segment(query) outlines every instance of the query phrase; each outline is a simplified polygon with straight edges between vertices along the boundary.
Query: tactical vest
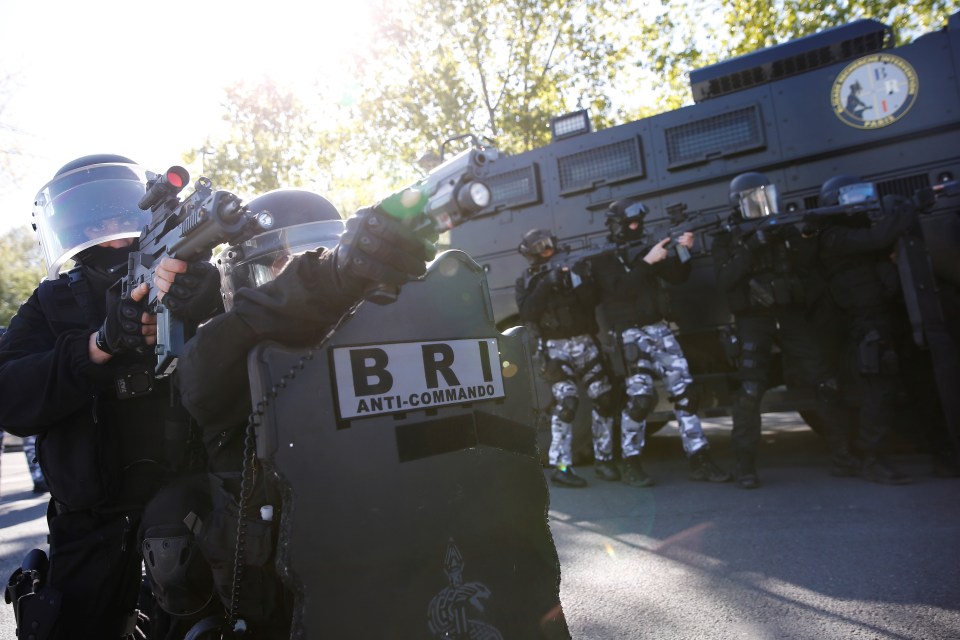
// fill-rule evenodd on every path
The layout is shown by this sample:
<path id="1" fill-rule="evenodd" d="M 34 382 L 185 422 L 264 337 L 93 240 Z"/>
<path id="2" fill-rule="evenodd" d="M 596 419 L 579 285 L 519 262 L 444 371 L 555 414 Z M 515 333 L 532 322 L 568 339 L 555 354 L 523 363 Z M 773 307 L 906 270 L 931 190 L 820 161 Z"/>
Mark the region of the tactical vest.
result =
<path id="1" fill-rule="evenodd" d="M 594 308 L 584 305 L 575 290 L 563 288 L 557 291 L 550 296 L 546 304 L 547 308 L 541 316 L 538 325 L 541 337 L 545 339 L 561 339 L 586 334 L 594 335 L 597 331 Z"/>
<path id="2" fill-rule="evenodd" d="M 153 393 L 130 401 L 137 405 L 118 407 L 118 403 L 127 401 L 113 401 L 115 380 L 106 380 L 98 389 L 91 389 L 92 400 L 38 436 L 38 458 L 53 497 L 63 509 L 75 510 L 97 508 L 128 498 L 136 489 L 126 485 L 131 477 L 151 483 L 149 478 L 158 477 L 167 470 L 160 469 L 159 462 L 131 465 L 131 455 L 123 450 L 124 440 L 118 434 L 119 430 L 137 427 L 126 423 L 135 420 L 120 417 L 136 412 L 138 424 L 163 414 L 164 394 Z M 98 312 L 90 285 L 85 279 L 81 267 L 61 275 L 57 281 L 43 281 L 38 288 L 38 299 L 51 333 L 57 337 L 70 330 L 94 330 L 99 324 Z M 163 426 L 156 441 L 163 448 Z M 123 367 L 116 370 L 122 374 Z"/>

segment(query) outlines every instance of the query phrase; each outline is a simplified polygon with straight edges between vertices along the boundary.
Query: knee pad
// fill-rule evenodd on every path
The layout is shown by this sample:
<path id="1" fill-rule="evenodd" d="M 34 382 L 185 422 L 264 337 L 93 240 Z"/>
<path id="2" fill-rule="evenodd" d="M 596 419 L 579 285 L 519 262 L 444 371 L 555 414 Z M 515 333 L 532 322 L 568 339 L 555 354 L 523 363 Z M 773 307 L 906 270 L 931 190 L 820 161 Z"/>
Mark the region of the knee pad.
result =
<path id="1" fill-rule="evenodd" d="M 616 411 L 616 403 L 614 395 L 611 390 L 603 393 L 593 400 L 594 408 L 601 417 L 606 418 L 613 417 Z"/>
<path id="2" fill-rule="evenodd" d="M 573 421 L 578 409 L 579 399 L 577 396 L 564 396 L 557 404 L 555 408 L 555 414 L 561 421 L 569 423 Z"/>
<path id="3" fill-rule="evenodd" d="M 213 574 L 210 565 L 202 553 L 194 531 L 199 531 L 201 519 L 207 517 L 211 509 L 205 474 L 179 480 L 161 489 L 146 506 L 141 525 L 142 541 L 141 550 L 147 574 L 157 603 L 164 611 L 175 616 L 193 615 L 203 609 L 214 596 Z"/>
<path id="4" fill-rule="evenodd" d="M 655 391 L 652 395 L 646 395 L 629 396 L 625 410 L 629 418 L 638 423 L 643 422 L 652 411 L 656 405 L 658 397 Z"/>

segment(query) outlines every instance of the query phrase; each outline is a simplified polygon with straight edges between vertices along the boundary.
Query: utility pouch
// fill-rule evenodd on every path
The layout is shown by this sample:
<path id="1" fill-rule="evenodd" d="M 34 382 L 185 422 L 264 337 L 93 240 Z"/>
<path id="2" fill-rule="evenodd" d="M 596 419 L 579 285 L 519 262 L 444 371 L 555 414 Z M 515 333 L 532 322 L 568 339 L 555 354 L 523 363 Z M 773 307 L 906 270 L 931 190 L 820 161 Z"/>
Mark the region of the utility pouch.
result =
<path id="1" fill-rule="evenodd" d="M 281 591 L 281 586 L 272 566 L 274 547 L 273 522 L 260 518 L 260 507 L 267 504 L 264 492 L 255 490 L 245 520 L 245 533 L 242 545 L 243 576 L 240 585 L 239 609 L 242 617 L 249 621 L 264 621 L 273 613 Z M 206 519 L 199 537 L 200 547 L 212 570 L 214 585 L 223 605 L 229 606 L 231 601 L 239 516 L 239 505 L 232 491 L 223 485 L 220 477 L 211 475 L 211 489 L 214 509 Z"/>
<path id="2" fill-rule="evenodd" d="M 762 283 L 755 278 L 751 278 L 749 282 L 749 289 L 751 306 L 765 308 L 771 308 L 776 302 L 776 298 L 771 286 L 768 284 Z"/>

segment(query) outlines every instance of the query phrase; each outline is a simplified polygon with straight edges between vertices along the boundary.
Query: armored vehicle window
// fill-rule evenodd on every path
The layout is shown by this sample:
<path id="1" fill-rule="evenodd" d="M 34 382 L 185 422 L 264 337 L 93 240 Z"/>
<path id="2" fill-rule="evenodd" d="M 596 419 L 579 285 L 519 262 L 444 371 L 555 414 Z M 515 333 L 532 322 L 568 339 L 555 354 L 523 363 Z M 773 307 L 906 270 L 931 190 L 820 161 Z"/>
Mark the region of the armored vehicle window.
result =
<path id="1" fill-rule="evenodd" d="M 542 201 L 540 184 L 539 167 L 535 162 L 531 165 L 499 174 L 485 177 L 484 181 L 491 190 L 492 196 L 491 200 L 492 208 L 485 213 L 506 208 L 515 208 L 539 203 Z"/>
<path id="2" fill-rule="evenodd" d="M 706 162 L 713 156 L 718 157 L 746 151 L 765 148 L 766 142 L 758 105 L 751 106 L 674 127 L 664 129 L 669 162 L 668 169 L 676 169 L 692 164 Z"/>
<path id="3" fill-rule="evenodd" d="M 558 157 L 557 162 L 561 191 L 564 195 L 588 189 L 602 183 L 612 183 L 628 179 L 644 177 L 641 142 L 639 138 L 631 138 L 576 153 Z"/>

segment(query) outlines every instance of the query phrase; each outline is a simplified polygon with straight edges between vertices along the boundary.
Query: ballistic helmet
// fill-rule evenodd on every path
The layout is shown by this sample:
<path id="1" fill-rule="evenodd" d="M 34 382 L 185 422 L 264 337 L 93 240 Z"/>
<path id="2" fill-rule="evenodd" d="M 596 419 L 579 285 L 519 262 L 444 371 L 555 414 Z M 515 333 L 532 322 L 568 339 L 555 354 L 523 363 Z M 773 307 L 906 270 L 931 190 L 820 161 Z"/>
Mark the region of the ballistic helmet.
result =
<path id="1" fill-rule="evenodd" d="M 285 188 L 275 190 L 254 198 L 246 205 L 252 213 L 268 212 L 273 216 L 274 224 L 270 231 L 262 233 L 240 244 L 225 248 L 216 255 L 214 261 L 221 273 L 221 287 L 225 309 L 230 310 L 235 292 L 242 287 L 253 288 L 273 280 L 294 256 L 320 247 L 335 248 L 345 225 L 334 205 L 318 194 L 303 189 Z"/>
<path id="2" fill-rule="evenodd" d="M 108 154 L 101 154 L 82 157 L 65 164 L 38 193 L 34 201 L 33 223 L 44 258 L 48 278 L 55 279 L 66 262 L 71 259 L 82 263 L 100 244 L 125 238 L 138 238 L 142 229 L 151 219 L 150 212 L 139 209 L 138 203 L 145 193 L 147 181 L 155 175 L 126 157 Z"/>
<path id="3" fill-rule="evenodd" d="M 517 250 L 533 265 L 537 265 L 545 263 L 552 257 L 556 250 L 557 243 L 556 238 L 551 232 L 541 229 L 531 229 L 524 234 Z"/>
<path id="4" fill-rule="evenodd" d="M 833 206 L 841 204 L 853 204 L 878 199 L 874 183 L 865 182 L 857 176 L 846 174 L 841 174 L 830 178 L 822 184 L 818 202 L 822 206 Z"/>
<path id="5" fill-rule="evenodd" d="M 621 199 L 610 204 L 605 219 L 605 224 L 608 229 L 608 238 L 612 241 L 618 243 L 628 242 L 642 237 L 644 232 L 643 225 L 644 219 L 649 211 L 643 203 L 629 199 Z M 635 228 L 630 227 L 636 222 Z"/>
<path id="6" fill-rule="evenodd" d="M 730 204 L 734 209 L 739 211 L 744 219 L 758 218 L 779 213 L 779 206 L 777 188 L 766 175 L 755 172 L 748 172 L 737 176 L 731 181 L 729 189 Z"/>

